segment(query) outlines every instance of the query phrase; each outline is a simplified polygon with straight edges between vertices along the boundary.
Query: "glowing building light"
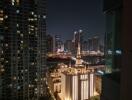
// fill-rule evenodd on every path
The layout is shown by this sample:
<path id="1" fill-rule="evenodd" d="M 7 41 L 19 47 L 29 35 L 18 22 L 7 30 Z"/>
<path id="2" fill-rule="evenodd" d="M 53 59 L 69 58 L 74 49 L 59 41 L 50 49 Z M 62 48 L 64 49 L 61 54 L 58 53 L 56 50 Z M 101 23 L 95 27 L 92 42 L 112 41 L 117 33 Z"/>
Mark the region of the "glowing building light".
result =
<path id="1" fill-rule="evenodd" d="M 16 4 L 19 5 L 20 4 L 20 0 L 16 0 Z"/>
<path id="2" fill-rule="evenodd" d="M 12 0 L 11 4 L 12 3 L 13 6 L 15 4 L 15 0 Z"/>
<path id="3" fill-rule="evenodd" d="M 104 75 L 104 72 L 100 70 L 96 71 L 102 75 Z"/>
<path id="4" fill-rule="evenodd" d="M 20 10 L 16 10 L 17 15 L 19 12 L 20 14 Z"/>
<path id="5" fill-rule="evenodd" d="M 112 50 L 108 50 L 108 54 L 112 54 Z"/>
<path id="6" fill-rule="evenodd" d="M 116 54 L 117 54 L 121 55 L 122 53 L 122 51 L 120 50 L 116 50 Z"/>

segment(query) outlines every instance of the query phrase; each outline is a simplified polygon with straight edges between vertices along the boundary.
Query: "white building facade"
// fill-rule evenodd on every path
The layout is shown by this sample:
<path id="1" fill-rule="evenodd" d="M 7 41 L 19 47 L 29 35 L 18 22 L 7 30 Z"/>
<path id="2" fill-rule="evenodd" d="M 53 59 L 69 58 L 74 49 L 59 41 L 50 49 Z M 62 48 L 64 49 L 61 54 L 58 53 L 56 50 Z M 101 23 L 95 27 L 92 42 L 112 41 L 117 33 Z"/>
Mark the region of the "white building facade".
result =
<path id="1" fill-rule="evenodd" d="M 62 79 L 61 78 L 62 82 L 61 80 L 62 84 L 61 82 L 62 86 L 61 91 L 62 96 L 62 100 L 84 100 L 88 99 L 93 96 L 94 96 L 94 73 L 88 72 L 90 73 L 77 73 L 75 74 L 71 73 L 73 74 L 66 73 L 62 73 L 61 77 Z"/>

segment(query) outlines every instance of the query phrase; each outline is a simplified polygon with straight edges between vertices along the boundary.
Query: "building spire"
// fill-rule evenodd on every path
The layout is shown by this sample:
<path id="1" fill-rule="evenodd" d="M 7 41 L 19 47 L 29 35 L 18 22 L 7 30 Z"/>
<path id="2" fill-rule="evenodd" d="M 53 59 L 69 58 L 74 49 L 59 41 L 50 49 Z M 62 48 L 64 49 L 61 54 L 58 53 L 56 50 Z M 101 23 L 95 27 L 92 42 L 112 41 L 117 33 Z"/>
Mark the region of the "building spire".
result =
<path id="1" fill-rule="evenodd" d="M 76 62 L 75 66 L 82 66 L 81 51 L 81 47 L 80 40 L 80 36 L 79 37 L 78 46 L 77 51 Z M 80 35 L 80 33 L 78 34 Z"/>
<path id="2" fill-rule="evenodd" d="M 80 59 L 81 59 L 81 51 L 80 46 L 80 42 L 78 42 L 77 54 L 77 58 Z"/>

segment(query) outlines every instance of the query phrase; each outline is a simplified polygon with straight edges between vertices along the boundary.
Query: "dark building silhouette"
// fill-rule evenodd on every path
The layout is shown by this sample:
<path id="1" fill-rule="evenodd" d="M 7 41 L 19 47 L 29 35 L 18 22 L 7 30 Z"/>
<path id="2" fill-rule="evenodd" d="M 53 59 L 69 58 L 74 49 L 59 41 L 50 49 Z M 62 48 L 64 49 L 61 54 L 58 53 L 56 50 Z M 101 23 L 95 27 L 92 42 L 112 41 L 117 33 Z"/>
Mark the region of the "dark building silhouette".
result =
<path id="1" fill-rule="evenodd" d="M 106 27 L 105 46 L 106 65 L 106 74 L 102 76 L 102 87 L 101 100 L 131 100 L 132 96 L 132 85 L 131 87 L 132 82 L 131 78 L 132 62 L 131 64 L 132 58 L 132 47 L 130 43 L 131 43 L 131 31 L 132 16 L 131 9 L 132 1 L 130 0 L 104 0 L 104 10 L 106 17 Z"/>
<path id="2" fill-rule="evenodd" d="M 123 27 L 122 42 L 123 51 L 122 60 L 121 76 L 121 91 L 120 100 L 131 100 L 132 98 L 132 80 L 131 78 L 132 74 L 131 70 L 132 71 L 132 46 L 131 42 L 132 38 L 131 40 L 132 34 L 131 35 L 132 31 L 132 11 L 131 13 L 132 7 L 132 0 L 123 0 L 123 24 L 122 29 Z"/>
<path id="3" fill-rule="evenodd" d="M 44 94 L 43 91 L 44 91 L 43 87 L 44 77 L 44 68 L 46 67 L 45 56 L 46 52 L 45 48 L 46 38 L 45 40 L 46 30 L 46 26 L 45 19 L 46 13 L 45 6 L 46 8 L 45 0 L 40 0 L 36 1 L 32 0 L 0 0 L 0 40 L 1 44 L 0 48 L 1 52 L 0 59 L 0 66 L 2 73 L 0 76 L 0 99 L 3 100 L 31 100 L 38 97 L 38 98 Z"/>
<path id="4" fill-rule="evenodd" d="M 100 40 L 99 42 L 99 37 L 98 36 L 94 36 L 96 37 L 88 38 L 88 50 L 93 51 L 98 51 L 99 50 Z"/>
<path id="5" fill-rule="evenodd" d="M 71 52 L 72 52 L 74 47 L 73 44 L 72 40 L 66 40 L 65 45 L 66 46 L 64 46 L 66 51 Z"/>
<path id="6" fill-rule="evenodd" d="M 105 57 L 106 63 L 105 61 L 106 67 L 106 73 L 102 78 L 102 87 L 101 100 L 120 100 L 120 72 L 122 64 L 121 65 L 122 49 L 122 26 L 123 10 L 122 0 L 104 0 L 104 13 L 106 17 L 106 26 L 105 43 Z"/>
<path id="7" fill-rule="evenodd" d="M 52 36 L 48 34 L 47 37 L 47 52 L 53 52 L 53 37 Z"/>
<path id="8" fill-rule="evenodd" d="M 60 35 L 55 35 L 54 38 L 54 42 L 53 40 L 54 44 L 54 52 L 57 52 L 61 50 L 63 43 L 62 39 Z"/>
<path id="9" fill-rule="evenodd" d="M 108 72 L 112 72 L 112 71 L 120 69 L 121 66 L 119 62 L 121 61 L 121 60 L 122 46 L 121 42 L 122 40 L 121 41 L 122 35 L 121 37 L 122 31 L 122 16 L 123 18 L 122 13 L 123 15 L 122 10 L 122 0 L 104 0 L 104 12 L 106 16 L 106 26 L 105 43 L 105 50 L 106 62 L 107 70 Z"/>

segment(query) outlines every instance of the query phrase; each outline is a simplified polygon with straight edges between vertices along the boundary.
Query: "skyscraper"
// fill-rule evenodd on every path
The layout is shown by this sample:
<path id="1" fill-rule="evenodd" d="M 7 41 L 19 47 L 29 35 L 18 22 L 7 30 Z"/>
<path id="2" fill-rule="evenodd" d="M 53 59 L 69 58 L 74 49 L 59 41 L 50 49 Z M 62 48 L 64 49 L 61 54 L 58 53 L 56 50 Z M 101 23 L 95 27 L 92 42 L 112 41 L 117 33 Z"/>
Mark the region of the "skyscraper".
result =
<path id="1" fill-rule="evenodd" d="M 47 52 L 53 52 L 53 37 L 52 36 L 48 34 L 47 37 Z"/>
<path id="2" fill-rule="evenodd" d="M 44 77 L 44 69 L 46 65 L 45 61 L 45 52 L 46 54 L 45 47 L 46 49 L 45 44 L 46 26 L 45 19 L 46 17 L 45 12 L 45 0 L 40 0 L 36 1 L 32 0 L 1 0 L 0 3 L 0 25 L 1 45 L 1 50 L 2 54 L 0 56 L 1 61 L 0 65 L 3 69 L 3 73 L 0 77 L 1 78 L 0 99 L 5 100 L 30 100 L 39 96 L 40 91 Z"/>
<path id="3" fill-rule="evenodd" d="M 54 52 L 59 52 L 64 51 L 64 45 L 60 35 L 55 35 L 54 40 Z"/>
<path id="4" fill-rule="evenodd" d="M 37 96 L 38 98 L 45 95 L 46 94 L 45 83 L 45 79 L 46 63 L 46 50 L 47 52 L 46 43 L 46 0 L 36 0 L 37 8 L 37 14 L 38 18 L 37 25 L 38 30 L 37 28 L 38 32 L 38 49 L 37 64 L 37 69 L 38 67 L 37 72 L 38 72 L 37 75 L 38 80 L 37 84 L 38 88 L 37 87 L 38 91 L 37 89 L 38 93 L 37 93 L 38 95 Z"/>
<path id="5" fill-rule="evenodd" d="M 65 50 L 68 52 L 72 52 L 74 47 L 73 48 L 73 44 L 72 40 L 66 40 L 65 45 Z"/>

